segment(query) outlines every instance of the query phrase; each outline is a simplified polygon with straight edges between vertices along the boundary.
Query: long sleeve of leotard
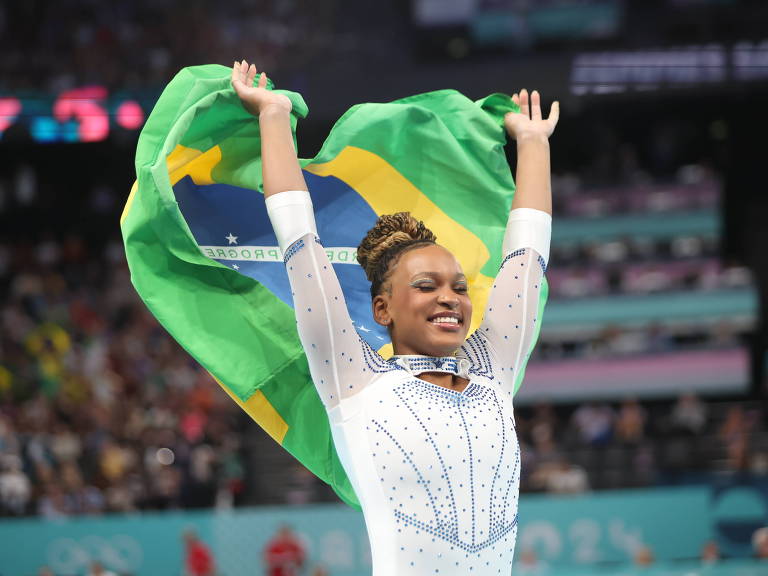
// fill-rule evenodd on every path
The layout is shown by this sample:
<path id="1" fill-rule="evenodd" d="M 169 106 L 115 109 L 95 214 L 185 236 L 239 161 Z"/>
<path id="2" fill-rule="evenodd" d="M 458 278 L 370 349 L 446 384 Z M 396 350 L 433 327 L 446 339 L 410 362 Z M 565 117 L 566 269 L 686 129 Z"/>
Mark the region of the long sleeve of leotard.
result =
<path id="1" fill-rule="evenodd" d="M 287 191 L 267 198 L 267 207 L 284 259 L 291 287 L 299 335 L 308 360 L 311 375 L 322 401 L 328 410 L 338 404 L 340 400 L 353 395 L 363 388 L 384 362 L 358 335 L 349 315 L 338 278 L 317 236 L 309 193 L 302 191 Z"/>
<path id="2" fill-rule="evenodd" d="M 511 211 L 504 242 L 504 258 L 490 292 L 482 323 L 466 342 L 464 350 L 477 370 L 493 377 L 508 392 L 513 393 L 518 372 L 530 352 L 531 343 L 536 331 L 539 296 L 548 258 L 551 230 L 551 216 L 545 212 L 526 208 Z"/>

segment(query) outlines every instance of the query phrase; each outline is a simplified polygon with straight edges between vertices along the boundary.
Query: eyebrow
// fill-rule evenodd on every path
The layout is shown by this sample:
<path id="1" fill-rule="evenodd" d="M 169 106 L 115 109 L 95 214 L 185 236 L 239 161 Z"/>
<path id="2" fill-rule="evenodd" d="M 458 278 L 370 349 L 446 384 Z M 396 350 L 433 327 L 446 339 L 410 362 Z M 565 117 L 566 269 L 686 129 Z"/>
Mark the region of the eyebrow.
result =
<path id="1" fill-rule="evenodd" d="M 436 279 L 440 278 L 440 274 L 436 272 L 420 272 L 413 275 L 410 282 L 414 282 L 418 280 L 423 279 L 426 277 L 430 279 Z M 459 273 L 454 276 L 454 281 L 467 281 L 466 277 L 463 273 Z"/>

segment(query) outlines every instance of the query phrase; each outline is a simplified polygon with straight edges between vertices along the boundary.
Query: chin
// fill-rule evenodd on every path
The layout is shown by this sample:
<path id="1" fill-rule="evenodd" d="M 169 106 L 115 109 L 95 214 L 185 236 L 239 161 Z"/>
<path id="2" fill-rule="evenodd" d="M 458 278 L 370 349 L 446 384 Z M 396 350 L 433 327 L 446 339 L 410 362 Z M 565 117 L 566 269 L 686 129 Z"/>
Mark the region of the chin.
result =
<path id="1" fill-rule="evenodd" d="M 464 343 L 466 335 L 463 332 L 459 335 L 451 335 L 450 337 L 425 339 L 428 344 L 427 348 L 430 351 L 425 353 L 427 355 L 440 357 L 441 356 L 449 356 L 455 353 Z"/>

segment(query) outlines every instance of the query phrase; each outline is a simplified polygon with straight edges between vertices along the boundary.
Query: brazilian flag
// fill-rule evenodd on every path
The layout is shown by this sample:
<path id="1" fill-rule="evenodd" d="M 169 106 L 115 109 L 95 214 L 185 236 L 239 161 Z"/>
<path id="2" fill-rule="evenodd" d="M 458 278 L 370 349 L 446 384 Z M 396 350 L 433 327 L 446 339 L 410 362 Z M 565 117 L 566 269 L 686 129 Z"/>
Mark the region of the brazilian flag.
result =
<path id="1" fill-rule="evenodd" d="M 230 84 L 231 69 L 217 64 L 183 68 L 163 91 L 140 136 L 136 154 L 136 179 L 120 220 L 133 285 L 154 316 L 183 347 L 264 430 L 352 506 L 360 505 L 336 454 L 324 408 L 314 388 L 298 336 L 288 280 L 262 198 L 259 121 L 245 111 Z M 453 89 L 415 95 L 388 103 L 366 103 L 353 106 L 336 122 L 316 158 L 299 160 L 313 200 L 319 234 L 343 288 L 351 317 L 361 337 L 386 357 L 392 353 L 387 332 L 372 320 L 368 282 L 355 257 L 356 246 L 381 214 L 408 210 L 435 232 L 438 241 L 457 256 L 468 278 L 475 311 L 472 330 L 480 323 L 489 289 L 500 265 L 502 238 L 515 186 L 505 155 L 504 114 L 517 109 L 506 94 L 494 94 L 474 102 Z M 291 124 L 295 138 L 297 124 L 309 111 L 300 93 L 280 91 L 292 100 Z M 540 318 L 548 293 L 546 281 L 538 304 Z"/>

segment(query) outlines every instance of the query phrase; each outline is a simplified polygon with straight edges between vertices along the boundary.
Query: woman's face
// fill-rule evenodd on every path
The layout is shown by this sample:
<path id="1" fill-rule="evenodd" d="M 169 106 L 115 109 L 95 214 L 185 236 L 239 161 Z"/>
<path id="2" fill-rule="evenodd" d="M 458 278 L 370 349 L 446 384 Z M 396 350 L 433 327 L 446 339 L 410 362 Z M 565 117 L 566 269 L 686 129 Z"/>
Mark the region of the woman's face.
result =
<path id="1" fill-rule="evenodd" d="M 436 244 L 411 250 L 402 255 L 391 270 L 381 294 L 373 299 L 373 312 L 376 322 L 389 328 L 395 353 L 440 356 L 450 355 L 464 343 L 471 322 L 472 306 L 468 293 L 468 283 L 457 260 L 448 250 Z"/>

